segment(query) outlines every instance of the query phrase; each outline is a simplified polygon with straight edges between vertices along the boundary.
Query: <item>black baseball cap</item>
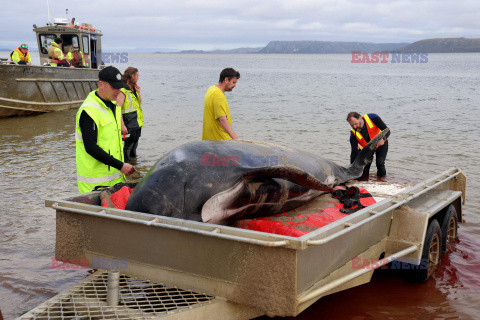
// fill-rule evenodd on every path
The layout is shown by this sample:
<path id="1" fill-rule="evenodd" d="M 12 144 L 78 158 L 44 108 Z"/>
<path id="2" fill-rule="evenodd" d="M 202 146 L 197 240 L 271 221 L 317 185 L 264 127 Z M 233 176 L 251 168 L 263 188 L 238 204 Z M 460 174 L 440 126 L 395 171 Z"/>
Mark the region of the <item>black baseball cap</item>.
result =
<path id="1" fill-rule="evenodd" d="M 108 66 L 100 71 L 99 74 L 99 80 L 102 81 L 109 83 L 114 89 L 128 88 L 122 79 L 122 75 L 118 69 L 112 66 Z"/>

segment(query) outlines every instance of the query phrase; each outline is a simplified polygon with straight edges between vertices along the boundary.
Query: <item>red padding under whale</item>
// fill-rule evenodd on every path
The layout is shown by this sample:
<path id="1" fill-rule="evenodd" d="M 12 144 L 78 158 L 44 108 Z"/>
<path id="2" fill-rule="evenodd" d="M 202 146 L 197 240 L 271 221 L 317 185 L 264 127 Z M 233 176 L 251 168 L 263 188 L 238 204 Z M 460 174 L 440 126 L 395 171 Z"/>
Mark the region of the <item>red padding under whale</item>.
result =
<path id="1" fill-rule="evenodd" d="M 323 209 L 318 212 L 312 212 L 305 208 L 301 208 L 288 212 L 284 212 L 276 215 L 251 219 L 242 219 L 235 222 L 233 226 L 240 228 L 294 237 L 299 237 L 344 217 L 348 215 L 340 212 L 344 205 L 336 199 L 332 198 L 330 202 L 332 206 Z M 100 193 L 101 205 L 105 207 L 110 207 L 120 209 L 124 209 L 129 197 L 133 190 L 134 184 L 118 184 L 108 189 L 104 190 Z M 363 206 L 368 206 L 376 203 L 375 199 L 364 188 L 359 188 L 360 192 L 365 195 L 370 195 L 369 197 L 360 198 L 360 201 Z M 304 212 L 308 210 L 309 214 Z"/>
<path id="2" fill-rule="evenodd" d="M 134 188 L 134 184 L 120 183 L 112 187 L 101 191 L 99 196 L 101 202 L 101 206 L 106 207 L 121 209 L 125 209 L 126 204 Z"/>
<path id="3" fill-rule="evenodd" d="M 294 237 L 299 237 L 344 217 L 348 215 L 340 212 L 344 205 L 337 200 L 332 198 L 332 206 L 316 212 L 303 213 L 303 209 L 286 212 L 271 216 L 252 219 L 244 219 L 236 221 L 233 226 L 245 229 L 258 231 L 282 235 Z M 367 206 L 376 203 L 375 199 L 371 197 L 360 198 L 362 206 Z M 367 189 L 359 188 L 361 193 L 365 194 L 369 194 Z"/>

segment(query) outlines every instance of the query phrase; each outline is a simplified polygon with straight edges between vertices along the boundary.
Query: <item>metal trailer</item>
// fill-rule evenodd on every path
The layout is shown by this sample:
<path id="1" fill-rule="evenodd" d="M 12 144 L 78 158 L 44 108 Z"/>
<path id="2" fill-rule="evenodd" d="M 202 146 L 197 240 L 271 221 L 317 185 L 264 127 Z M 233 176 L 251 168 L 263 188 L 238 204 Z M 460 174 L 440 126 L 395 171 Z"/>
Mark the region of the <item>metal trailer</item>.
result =
<path id="1" fill-rule="evenodd" d="M 456 238 L 457 223 L 462 221 L 462 205 L 465 199 L 466 177 L 461 170 L 453 168 L 416 185 L 384 193 L 372 191 L 373 185 L 365 186 L 375 197 L 384 199 L 357 212 L 298 238 L 284 236 L 122 210 L 100 207 L 98 193 L 92 193 L 65 200 L 47 200 L 45 204 L 56 210 L 56 257 L 78 264 L 88 263 L 88 267 L 103 267 L 77 285 L 53 298 L 17 319 L 250 319 L 261 315 L 276 316 L 296 316 L 320 298 L 327 295 L 369 282 L 374 270 L 388 263 L 396 263 L 400 259 L 412 267 L 411 276 L 419 282 L 424 281 L 434 272 L 447 241 Z M 360 267 L 353 265 L 357 257 L 369 263 Z M 320 207 L 326 205 L 321 195 L 314 204 Z M 113 266 L 121 271 L 106 270 Z"/>

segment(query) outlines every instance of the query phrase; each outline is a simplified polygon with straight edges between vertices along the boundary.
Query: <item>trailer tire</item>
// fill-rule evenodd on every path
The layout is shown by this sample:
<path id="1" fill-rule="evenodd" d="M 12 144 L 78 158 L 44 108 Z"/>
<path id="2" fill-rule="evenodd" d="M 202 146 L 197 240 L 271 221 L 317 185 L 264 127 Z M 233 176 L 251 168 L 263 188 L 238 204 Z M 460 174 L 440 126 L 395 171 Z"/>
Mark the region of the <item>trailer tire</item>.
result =
<path id="1" fill-rule="evenodd" d="M 427 230 L 423 247 L 420 266 L 415 265 L 411 265 L 412 268 L 409 270 L 409 279 L 414 282 L 421 283 L 427 281 L 435 272 L 437 267 L 440 263 L 442 243 L 442 234 L 440 226 L 437 220 L 433 219 L 429 224 Z"/>
<path id="2" fill-rule="evenodd" d="M 447 242 L 454 242 L 457 237 L 458 223 L 458 218 L 457 213 L 455 208 L 452 204 L 447 207 L 445 216 L 443 220 L 441 229 L 442 233 L 442 252 L 447 252 Z"/>

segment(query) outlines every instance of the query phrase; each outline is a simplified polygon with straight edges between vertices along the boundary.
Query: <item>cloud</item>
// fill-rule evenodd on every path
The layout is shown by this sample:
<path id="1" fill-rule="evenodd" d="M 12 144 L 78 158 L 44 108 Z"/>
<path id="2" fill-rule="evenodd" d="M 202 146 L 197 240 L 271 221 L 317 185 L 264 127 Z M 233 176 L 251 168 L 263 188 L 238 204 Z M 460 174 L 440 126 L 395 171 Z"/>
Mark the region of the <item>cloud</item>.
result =
<path id="1" fill-rule="evenodd" d="M 154 47 L 184 49 L 234 48 L 238 46 L 263 46 L 272 40 L 301 40 L 395 42 L 408 42 L 435 37 L 479 37 L 480 21 L 477 14 L 480 10 L 480 2 L 475 1 L 419 0 L 378 1 L 374 0 L 355 1 L 351 0 L 287 0 L 251 0 L 226 2 L 217 0 L 167 0 L 157 1 L 141 0 L 135 2 L 105 0 L 97 2 L 89 1 L 68 3 L 70 17 L 76 17 L 77 22 L 90 22 L 104 32 L 103 45 L 107 48 L 131 48 Z M 26 40 L 35 41 L 31 28 L 32 24 L 43 25 L 47 20 L 47 8 L 43 1 L 24 0 L 20 2 L 10 2 L 8 6 L 3 6 L 0 15 L 0 31 L 2 35 L 0 47 L 15 46 Z M 51 17 L 65 17 L 65 2 L 50 0 Z"/>

